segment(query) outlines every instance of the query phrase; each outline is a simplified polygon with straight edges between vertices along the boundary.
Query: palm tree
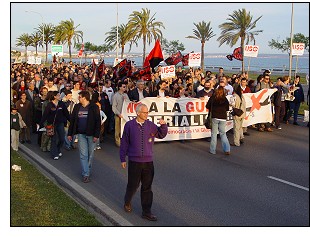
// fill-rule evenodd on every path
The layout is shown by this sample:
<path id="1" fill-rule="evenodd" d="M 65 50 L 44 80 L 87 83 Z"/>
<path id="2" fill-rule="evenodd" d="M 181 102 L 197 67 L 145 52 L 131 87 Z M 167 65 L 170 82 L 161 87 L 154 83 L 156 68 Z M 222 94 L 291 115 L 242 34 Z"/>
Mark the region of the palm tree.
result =
<path id="1" fill-rule="evenodd" d="M 70 62 L 72 58 L 71 51 L 72 41 L 72 39 L 75 46 L 77 42 L 78 43 L 83 40 L 83 32 L 81 31 L 75 30 L 81 25 L 74 26 L 74 22 L 70 17 L 70 20 L 62 21 L 60 23 L 56 28 L 54 41 L 57 43 L 67 43 L 69 51 Z"/>
<path id="2" fill-rule="evenodd" d="M 17 41 L 16 46 L 19 47 L 17 46 L 25 47 L 25 56 L 27 62 L 27 50 L 28 46 L 30 46 L 32 42 L 31 36 L 29 34 L 25 33 L 21 35 L 17 38 Z"/>
<path id="3" fill-rule="evenodd" d="M 197 23 L 192 23 L 195 25 L 196 29 L 193 29 L 193 32 L 194 36 L 188 36 L 185 38 L 195 39 L 200 41 L 201 43 L 201 67 L 203 71 L 204 69 L 204 50 L 205 42 L 210 40 L 211 38 L 215 36 L 215 35 L 212 30 L 212 27 L 210 27 L 210 21 L 207 23 L 203 21 L 196 24 Z"/>
<path id="4" fill-rule="evenodd" d="M 156 13 L 154 15 L 150 16 L 150 11 L 149 9 L 145 9 L 143 8 L 141 12 L 135 11 L 132 12 L 129 16 L 128 26 L 131 32 L 131 33 L 134 37 L 135 41 L 141 38 L 142 38 L 143 44 L 143 63 L 145 59 L 146 43 L 151 44 L 153 37 L 155 41 L 162 38 L 162 33 L 160 29 L 158 28 L 163 27 L 165 30 L 165 28 L 162 22 L 156 21 L 155 17 L 154 17 Z"/>
<path id="5" fill-rule="evenodd" d="M 262 30 L 251 31 L 256 27 L 257 22 L 262 16 L 253 21 L 253 16 L 243 8 L 236 11 L 229 15 L 228 21 L 218 26 L 222 31 L 220 36 L 217 40 L 220 42 L 220 46 L 225 43 L 233 47 L 238 41 L 240 37 L 241 42 L 240 44 L 243 56 L 244 45 L 249 43 L 249 41 L 256 40 L 254 36 L 259 34 L 259 33 L 264 31 Z M 244 61 L 242 61 L 242 72 L 244 72 Z"/>
<path id="6" fill-rule="evenodd" d="M 39 33 L 40 32 L 35 32 L 31 34 L 31 38 L 32 42 L 31 44 L 34 48 L 35 46 L 36 51 L 36 55 L 38 55 L 37 50 L 38 52 L 37 48 L 38 50 L 38 45 L 39 45 L 42 38 Z"/>
<path id="7" fill-rule="evenodd" d="M 54 39 L 55 35 L 55 26 L 52 24 L 51 23 L 47 24 L 43 23 L 44 24 L 40 24 L 38 28 L 35 28 L 43 39 L 42 35 L 44 34 L 44 42 L 40 43 L 40 45 L 45 46 L 45 62 L 47 62 L 48 46 L 48 44 L 52 43 Z"/>
<path id="8" fill-rule="evenodd" d="M 130 31 L 130 28 L 127 26 L 129 25 L 121 24 L 118 28 L 118 41 L 119 45 L 118 45 L 121 49 L 121 58 L 123 58 L 124 51 L 125 45 L 126 43 L 130 43 L 130 47 L 128 51 L 132 50 L 131 49 L 132 43 L 135 43 L 137 46 L 137 42 L 133 40 L 133 36 Z M 117 42 L 117 27 L 115 26 L 110 29 L 112 30 L 108 32 L 105 34 L 109 36 L 105 39 L 105 43 L 106 42 L 108 47 L 112 46 L 113 50 L 116 46 Z"/>

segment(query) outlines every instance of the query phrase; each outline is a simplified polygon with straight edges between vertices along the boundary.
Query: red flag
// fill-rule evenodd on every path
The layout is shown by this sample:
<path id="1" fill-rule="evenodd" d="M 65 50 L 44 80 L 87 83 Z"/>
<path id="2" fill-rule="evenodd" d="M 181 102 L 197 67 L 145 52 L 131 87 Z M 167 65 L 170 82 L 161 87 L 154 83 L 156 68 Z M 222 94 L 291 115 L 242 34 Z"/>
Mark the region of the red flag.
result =
<path id="1" fill-rule="evenodd" d="M 132 69 L 131 60 L 128 60 L 126 59 L 122 61 L 121 60 L 120 65 L 118 69 L 118 75 L 120 78 L 125 76 L 130 77 L 132 72 Z"/>
<path id="2" fill-rule="evenodd" d="M 157 65 L 158 66 L 161 61 L 163 61 L 163 56 L 159 40 L 157 39 L 155 43 L 155 45 L 151 52 L 149 54 L 146 58 L 144 62 L 143 67 L 145 67 L 149 66 L 154 69 Z"/>
<path id="3" fill-rule="evenodd" d="M 226 56 L 228 60 L 232 61 L 233 58 L 237 59 L 235 60 L 243 61 L 243 58 L 242 51 L 241 47 L 239 47 L 235 49 L 234 50 L 232 55 L 228 55 Z"/>
<path id="4" fill-rule="evenodd" d="M 79 49 L 78 57 L 81 57 L 84 51 L 84 44 L 83 42 L 80 50 Z"/>
<path id="5" fill-rule="evenodd" d="M 93 84 L 98 80 L 97 66 L 93 58 L 92 67 L 92 71 L 93 73 L 92 78 L 90 83 Z"/>
<path id="6" fill-rule="evenodd" d="M 150 66 L 147 66 L 142 68 L 137 70 L 137 71 L 132 74 L 132 78 L 134 78 L 138 80 L 138 79 L 149 80 L 151 79 L 151 70 Z"/>
<path id="7" fill-rule="evenodd" d="M 100 81 L 102 79 L 103 73 L 106 67 L 103 59 L 102 61 L 98 67 L 98 74 Z"/>
<path id="8" fill-rule="evenodd" d="M 182 62 L 183 66 L 188 66 L 189 54 L 189 53 L 185 55 L 182 57 Z"/>
<path id="9" fill-rule="evenodd" d="M 182 61 L 182 55 L 180 51 L 178 51 L 178 52 L 169 57 L 165 60 L 165 62 L 168 66 L 171 65 L 176 65 L 180 62 Z"/>

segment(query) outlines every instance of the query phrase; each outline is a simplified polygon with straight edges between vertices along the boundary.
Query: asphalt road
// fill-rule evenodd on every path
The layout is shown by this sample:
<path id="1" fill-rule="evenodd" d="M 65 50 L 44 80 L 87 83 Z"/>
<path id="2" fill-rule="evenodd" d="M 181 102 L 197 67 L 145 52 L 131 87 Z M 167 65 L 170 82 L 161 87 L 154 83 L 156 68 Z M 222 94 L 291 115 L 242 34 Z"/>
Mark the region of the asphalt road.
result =
<path id="1" fill-rule="evenodd" d="M 138 190 L 133 200 L 133 213 L 126 213 L 123 209 L 123 199 L 127 182 L 127 171 L 121 168 L 119 157 L 119 150 L 114 144 L 113 136 L 110 135 L 106 137 L 101 150 L 96 151 L 91 182 L 87 184 L 81 183 L 79 155 L 78 150 L 63 151 L 63 157 L 56 161 L 51 159 L 48 153 L 42 152 L 35 143 L 36 138 L 32 138 L 33 144 L 26 146 L 41 156 L 47 161 L 80 185 L 120 215 L 136 226 L 309 226 L 309 129 L 305 123 L 300 122 L 302 126 L 282 125 L 282 130 L 277 130 L 271 133 L 267 132 L 259 132 L 249 128 L 250 136 L 245 137 L 245 143 L 240 147 L 231 147 L 231 156 L 225 156 L 221 150 L 219 139 L 216 156 L 208 153 L 210 143 L 204 139 L 196 140 L 188 140 L 183 143 L 175 141 L 155 143 L 154 152 L 155 177 L 153 185 L 154 199 L 152 210 L 158 217 L 158 222 L 150 222 L 141 218 L 140 190 Z M 228 133 L 229 140 L 232 141 L 232 134 Z"/>

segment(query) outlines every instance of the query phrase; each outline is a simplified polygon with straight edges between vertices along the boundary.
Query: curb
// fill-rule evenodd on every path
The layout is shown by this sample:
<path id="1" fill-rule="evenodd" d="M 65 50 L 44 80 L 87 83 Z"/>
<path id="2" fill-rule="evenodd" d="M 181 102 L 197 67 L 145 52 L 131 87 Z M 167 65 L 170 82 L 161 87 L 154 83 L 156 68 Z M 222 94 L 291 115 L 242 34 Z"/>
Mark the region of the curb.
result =
<path id="1" fill-rule="evenodd" d="M 80 204 L 88 211 L 95 215 L 97 219 L 105 225 L 112 226 L 133 226 L 133 224 L 128 221 L 110 208 L 105 204 L 89 192 L 67 176 L 46 161 L 40 156 L 25 146 L 21 144 L 19 145 L 20 151 L 28 157 L 24 157 L 33 164 L 46 176 L 50 179 L 58 186 L 62 189 L 71 197 Z"/>

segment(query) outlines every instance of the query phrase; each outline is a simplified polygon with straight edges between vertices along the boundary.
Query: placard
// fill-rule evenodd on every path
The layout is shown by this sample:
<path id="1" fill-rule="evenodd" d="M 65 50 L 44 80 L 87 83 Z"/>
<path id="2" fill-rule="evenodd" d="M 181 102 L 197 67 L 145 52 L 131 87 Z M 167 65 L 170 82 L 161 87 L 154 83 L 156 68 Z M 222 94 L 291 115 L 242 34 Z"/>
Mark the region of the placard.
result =
<path id="1" fill-rule="evenodd" d="M 169 66 L 162 66 L 161 69 L 161 76 L 162 80 L 164 78 L 169 78 L 173 77 L 174 79 L 175 75 L 175 65 L 171 65 Z"/>
<path id="2" fill-rule="evenodd" d="M 189 56 L 188 66 L 193 67 L 193 66 L 197 66 L 200 67 L 201 65 L 201 53 L 199 52 L 195 53 L 190 53 Z"/>
<path id="3" fill-rule="evenodd" d="M 300 56 L 304 54 L 305 44 L 303 43 L 293 43 L 292 48 L 292 55 L 295 56 Z"/>
<path id="4" fill-rule="evenodd" d="M 255 45 L 245 45 L 244 50 L 244 57 L 256 57 L 258 56 L 259 46 Z"/>

